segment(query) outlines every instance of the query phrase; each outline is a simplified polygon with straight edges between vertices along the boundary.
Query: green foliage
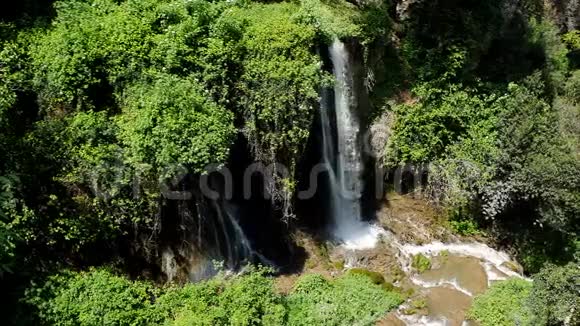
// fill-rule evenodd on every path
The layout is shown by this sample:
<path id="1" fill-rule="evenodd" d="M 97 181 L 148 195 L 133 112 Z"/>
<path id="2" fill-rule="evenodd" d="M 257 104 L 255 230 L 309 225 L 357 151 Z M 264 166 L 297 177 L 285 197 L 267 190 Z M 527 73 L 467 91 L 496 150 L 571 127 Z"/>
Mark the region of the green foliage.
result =
<path id="1" fill-rule="evenodd" d="M 572 50 L 576 50 L 580 49 L 580 31 L 576 30 L 572 30 L 562 35 L 562 39 L 565 44 Z"/>
<path id="2" fill-rule="evenodd" d="M 481 234 L 481 232 L 477 224 L 474 220 L 468 219 L 461 220 L 450 220 L 449 223 L 451 230 L 456 233 L 463 236 L 473 236 Z"/>
<path id="3" fill-rule="evenodd" d="M 489 96 L 477 94 L 475 91 L 456 85 L 451 86 L 447 89 L 430 88 L 427 84 L 415 89 L 415 93 L 419 96 L 420 101 L 416 103 L 399 105 L 394 108 L 397 117 L 393 132 L 392 146 L 389 150 L 387 157 L 393 165 L 410 162 L 427 162 L 442 156 L 451 145 L 463 139 L 468 139 L 472 136 L 485 138 L 493 137 L 493 133 L 484 134 L 490 131 L 497 108 L 492 104 L 496 99 L 494 95 Z M 488 156 L 494 154 L 485 152 L 488 145 L 484 142 L 475 144 L 482 147 L 476 154 L 483 156 Z"/>
<path id="4" fill-rule="evenodd" d="M 411 265 L 418 273 L 422 273 L 430 269 L 432 264 L 430 259 L 426 256 L 422 254 L 418 254 L 413 256 Z"/>
<path id="5" fill-rule="evenodd" d="M 153 323 L 160 324 L 164 322 L 167 324 L 178 316 L 175 323 L 179 323 L 178 320 L 191 320 L 197 317 L 195 321 L 199 324 L 205 324 L 212 325 L 212 322 L 216 322 L 220 316 L 223 317 L 223 311 L 219 309 L 218 298 L 222 288 L 220 279 L 213 279 L 207 281 L 194 284 L 187 284 L 182 287 L 175 286 L 165 289 L 165 292 L 156 299 L 154 309 L 151 314 Z"/>
<path id="6" fill-rule="evenodd" d="M 146 64 L 146 57 L 151 45 L 150 39 L 152 32 L 151 27 L 138 10 L 147 8 L 135 8 L 136 2 L 130 1 L 119 5 L 109 0 L 100 0 L 92 3 L 81 1 L 62 1 L 56 3 L 57 15 L 53 29 L 34 46 L 31 52 L 35 74 L 34 83 L 46 107 L 54 109 L 84 109 L 111 103 L 112 92 L 119 89 L 126 81 L 134 78 Z"/>
<path id="7" fill-rule="evenodd" d="M 498 35 L 503 22 L 503 17 L 500 2 L 495 0 L 483 2 L 473 1 L 439 1 L 421 2 L 410 4 L 405 15 L 404 27 L 407 35 L 401 42 L 401 53 L 412 70 L 414 77 L 420 82 L 435 82 L 436 84 L 453 83 L 457 82 L 477 65 L 477 61 L 483 56 L 493 39 Z"/>
<path id="8" fill-rule="evenodd" d="M 571 103 L 575 105 L 580 103 L 580 70 L 574 70 L 571 74 L 564 86 L 562 99 Z"/>
<path id="9" fill-rule="evenodd" d="M 521 279 L 513 278 L 508 280 L 495 283 L 484 293 L 475 297 L 473 304 L 468 313 L 468 318 L 476 320 L 483 326 L 500 326 L 525 325 L 529 321 L 530 313 L 525 306 L 525 301 L 529 294 L 532 287 L 531 282 Z"/>
<path id="10" fill-rule="evenodd" d="M 546 263 L 562 265 L 579 257 L 580 249 L 580 244 L 574 233 L 565 233 L 546 227 L 531 227 L 522 232 L 524 236 L 520 235 L 520 239 L 515 242 L 515 246 L 517 249 L 517 258 L 524 268 L 525 271 L 532 274 L 537 273 L 543 268 Z"/>
<path id="11" fill-rule="evenodd" d="M 577 132 L 574 124 L 569 122 L 576 109 L 572 101 L 560 100 L 558 106 L 551 106 L 546 98 L 547 90 L 541 74 L 535 73 L 519 84 L 511 83 L 505 91 L 497 90 L 488 95 L 462 91 L 448 96 L 446 92 L 432 98 L 424 97 L 422 103 L 414 104 L 410 107 L 430 108 L 428 112 L 442 113 L 422 115 L 423 110 L 413 110 L 413 116 L 403 112 L 395 128 L 394 157 L 402 157 L 415 162 L 421 159 L 441 158 L 430 166 L 429 189 L 431 195 L 447 206 L 450 211 L 461 211 L 458 220 L 450 224 L 460 232 L 476 231 L 473 224 L 481 214 L 488 219 L 493 218 L 509 228 L 517 227 L 520 233 L 522 224 L 526 225 L 525 232 L 540 234 L 550 231 L 533 231 L 540 224 L 563 233 L 573 232 L 565 237 L 573 237 L 575 221 L 578 214 L 578 191 L 580 166 L 575 151 Z M 442 108 L 459 106 L 463 103 L 469 103 L 477 109 L 464 118 L 450 109 L 440 110 Z M 574 82 L 570 81 L 565 87 L 567 94 L 574 94 Z M 432 146 L 422 146 L 429 142 Z M 462 111 L 470 112 L 468 107 Z M 432 89 L 427 94 L 437 91 Z"/>
<path id="12" fill-rule="evenodd" d="M 29 185 L 29 194 L 43 210 L 43 220 L 33 216 L 18 221 L 18 228 L 27 234 L 23 237 L 31 247 L 38 245 L 57 251 L 64 250 L 76 254 L 83 248 L 101 241 L 113 241 L 123 232 L 122 227 L 138 221 L 138 216 L 146 215 L 149 207 L 139 200 L 133 200 L 129 189 L 132 176 L 131 171 L 123 162 L 122 150 L 114 143 L 116 139 L 116 128 L 105 113 L 88 111 L 69 116 L 62 119 L 49 119 L 38 122 L 34 130 L 27 135 L 25 146 L 34 150 L 35 165 L 24 175 L 28 178 L 35 177 L 42 183 L 41 190 Z M 61 166 L 56 170 L 51 169 L 53 165 Z"/>
<path id="13" fill-rule="evenodd" d="M 333 281 L 328 281 L 322 276 L 313 274 L 305 276 L 298 280 L 292 293 L 287 297 L 288 313 L 288 325 L 342 325 L 347 324 L 372 325 L 389 311 L 397 306 L 403 301 L 399 295 L 393 292 L 387 292 L 381 286 L 376 284 L 366 276 L 349 273 Z"/>
<path id="14" fill-rule="evenodd" d="M 25 87 L 28 80 L 26 65 L 21 52 L 25 49 L 24 45 L 14 41 L 2 43 L 2 49 L 0 53 L 0 124 L 3 128 L 7 127 L 9 110 L 13 108 L 17 101 L 17 90 Z"/>
<path id="15" fill-rule="evenodd" d="M 289 217 L 293 193 L 299 188 L 296 168 L 309 141 L 321 87 L 332 83 L 317 50 L 337 38 L 352 44 L 359 43 L 364 67 L 356 67 L 356 76 L 365 75 L 364 86 L 370 97 L 371 110 L 384 105 L 385 97 L 410 87 L 412 96 L 392 108 L 396 116 L 386 163 L 392 167 L 407 163 L 434 162 L 429 177 L 431 197 L 463 214 L 449 223 L 458 234 L 474 235 L 482 216 L 506 228 L 505 238 L 513 239 L 526 270 L 536 272 L 547 261 L 563 263 L 579 252 L 580 180 L 580 72 L 568 70 L 579 44 L 577 31 L 562 36 L 541 12 L 539 2 L 527 0 L 512 7 L 503 1 L 415 1 L 408 8 L 393 8 L 389 1 L 362 2 L 305 0 L 300 2 L 105 0 L 57 0 L 53 24 L 45 25 L 51 12 L 46 5 L 24 0 L 21 12 L 0 14 L 0 250 L 0 272 L 18 269 L 13 275 L 24 278 L 52 269 L 55 263 L 81 266 L 97 260 L 120 260 L 119 252 L 137 256 L 152 248 L 139 241 L 156 241 L 161 212 L 172 211 L 160 199 L 159 183 L 185 167 L 192 174 L 200 175 L 207 164 L 226 162 L 238 129 L 244 132 L 255 160 L 284 163 L 289 175 L 273 176 L 274 199 Z M 38 308 L 42 322 L 53 324 L 279 324 L 354 323 L 371 324 L 401 300 L 380 274 L 356 269 L 334 282 L 313 276 L 304 278 L 286 300 L 273 292 L 270 280 L 258 272 L 232 279 L 218 279 L 158 293 L 152 286 L 120 278 L 103 269 L 51 278 L 47 285 L 30 291 L 29 302 Z M 570 292 L 570 279 L 576 270 L 568 266 L 560 270 L 551 267 L 539 274 L 533 291 L 546 300 L 532 303 L 540 313 L 538 323 L 563 323 L 576 303 Z M 415 256 L 412 265 L 421 272 L 431 267 L 427 257 Z M 503 312 L 490 314 L 494 320 L 511 320 Z M 506 301 L 520 290 L 506 286 Z M 390 18 L 396 10 L 398 18 L 395 25 Z M 40 13 L 48 17 L 33 23 Z"/>
<path id="16" fill-rule="evenodd" d="M 75 274 L 67 273 L 50 277 L 43 285 L 31 288 L 27 293 L 27 302 L 38 309 L 38 316 L 43 322 L 58 325 L 146 325 L 147 317 L 146 312 L 151 306 L 156 290 L 147 284 L 139 282 L 132 282 L 124 278 L 117 276 L 105 269 L 99 269 Z"/>
<path id="17" fill-rule="evenodd" d="M 580 276 L 580 268 L 578 263 L 570 263 L 563 266 L 548 265 L 535 275 L 533 283 L 525 280 L 517 279 L 511 279 L 493 284 L 486 292 L 476 297 L 468 314 L 469 318 L 476 320 L 483 326 L 490 325 L 554 325 L 569 324 L 573 325 L 578 323 L 580 316 L 578 312 L 580 286 L 577 281 Z"/>
<path id="18" fill-rule="evenodd" d="M 206 166 L 212 163 L 223 163 L 228 156 L 229 150 L 235 134 L 232 114 L 208 100 L 203 96 L 200 88 L 191 80 L 168 75 L 156 75 L 153 84 L 139 84 L 127 90 L 126 104 L 124 113 L 119 119 L 120 131 L 119 136 L 128 149 L 130 158 L 134 164 L 148 164 L 158 170 L 180 164 L 190 168 L 193 173 L 202 173 Z"/>
<path id="19" fill-rule="evenodd" d="M 568 67 L 568 60 L 567 55 L 568 51 L 561 38 L 558 34 L 559 32 L 557 27 L 549 20 L 543 20 L 539 21 L 532 18 L 529 23 L 530 29 L 530 42 L 542 48 L 545 55 L 545 66 L 544 68 L 549 77 L 548 81 L 552 87 L 557 88 L 565 81 L 565 77 Z"/>
<path id="20" fill-rule="evenodd" d="M 470 218 L 470 210 L 464 207 L 459 208 L 455 208 L 450 210 L 449 215 L 448 225 L 451 230 L 455 233 L 464 236 L 474 236 L 479 235 L 483 233 L 478 224 L 474 219 Z"/>
<path id="21" fill-rule="evenodd" d="M 11 223 L 14 216 L 16 205 L 13 186 L 16 181 L 14 177 L 9 175 L 8 177 L 0 176 L 0 277 L 6 272 L 10 272 L 14 258 L 14 252 L 16 245 L 17 237 L 12 227 Z"/>
<path id="22" fill-rule="evenodd" d="M 580 311 L 577 310 L 580 305 L 580 265 L 577 263 L 570 263 L 564 266 L 558 266 L 550 265 L 542 269 L 539 273 L 534 275 L 534 282 L 528 300 L 529 307 L 533 314 L 532 325 L 560 325 L 565 324 L 574 325 L 580 323 Z"/>
<path id="23" fill-rule="evenodd" d="M 243 39 L 243 45 L 248 54 L 243 60 L 244 71 L 237 86 L 241 94 L 239 104 L 246 119 L 245 132 L 253 146 L 257 158 L 268 163 L 274 162 L 275 158 L 293 168 L 295 157 L 300 154 L 304 144 L 308 138 L 310 125 L 318 99 L 318 91 L 321 84 L 322 73 L 320 69 L 321 65 L 319 58 L 310 51 L 314 44 L 316 34 L 313 28 L 298 21 L 294 14 L 299 8 L 291 4 L 282 3 L 273 5 L 257 5 L 249 9 L 243 9 L 232 14 L 247 19 L 248 23 Z"/>
<path id="24" fill-rule="evenodd" d="M 329 43 L 335 37 L 340 38 L 358 36 L 361 34 L 361 26 L 355 23 L 360 17 L 361 12 L 351 3 L 344 1 L 325 2 L 318 0 L 302 0 L 301 4 L 299 17 L 300 21 L 316 28 L 317 32 L 323 35 Z"/>
<path id="25" fill-rule="evenodd" d="M 509 174 L 511 197 L 516 200 L 528 200 L 532 198 L 539 201 L 539 218 L 542 223 L 546 223 L 559 230 L 564 230 L 573 225 L 579 208 L 577 204 L 580 165 L 568 148 L 562 146 L 562 137 L 559 133 L 557 113 L 547 103 L 539 98 L 542 91 L 534 87 L 534 81 L 532 77 L 526 86 L 512 86 L 510 98 L 507 103 L 508 108 L 502 116 L 500 146 L 503 154 L 498 163 L 500 174 Z"/>
<path id="26" fill-rule="evenodd" d="M 280 325 L 284 322 L 286 311 L 281 297 L 273 292 L 272 281 L 264 276 L 263 272 L 258 271 L 224 282 L 217 287 L 212 283 L 197 285 L 190 285 L 179 292 L 185 303 L 179 299 L 184 308 L 178 310 L 173 325 Z M 164 304 L 166 294 L 160 298 L 161 304 Z"/>
<path id="27" fill-rule="evenodd" d="M 94 269 L 86 272 L 75 273 L 69 272 L 51 276 L 41 285 L 35 285 L 27 290 L 26 301 L 37 309 L 39 319 L 44 323 L 59 325 L 143 325 L 158 324 L 193 325 L 281 325 L 284 321 L 286 311 L 281 297 L 274 293 L 271 279 L 264 276 L 265 270 L 251 270 L 247 275 L 226 279 L 220 277 L 196 284 L 189 284 L 181 288 L 174 287 L 161 290 L 147 283 L 136 281 L 130 281 L 125 278 L 117 276 L 107 269 Z"/>
<path id="28" fill-rule="evenodd" d="M 402 310 L 403 313 L 407 315 L 411 315 L 418 314 L 424 315 L 428 313 L 426 300 L 423 298 L 416 298 L 412 300 L 411 299 L 410 305 L 409 307 Z"/>

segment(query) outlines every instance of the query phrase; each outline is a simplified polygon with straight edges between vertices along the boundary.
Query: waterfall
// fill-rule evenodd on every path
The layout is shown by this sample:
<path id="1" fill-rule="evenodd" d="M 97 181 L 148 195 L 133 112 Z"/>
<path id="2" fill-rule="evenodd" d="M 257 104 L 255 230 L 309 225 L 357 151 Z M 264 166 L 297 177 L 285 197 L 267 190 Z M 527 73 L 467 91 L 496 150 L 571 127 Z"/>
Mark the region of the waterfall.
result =
<path id="1" fill-rule="evenodd" d="M 333 221 L 331 232 L 337 239 L 353 249 L 373 247 L 380 232 L 378 228 L 373 227 L 367 223 L 361 221 L 361 206 L 362 178 L 363 168 L 360 143 L 358 139 L 359 131 L 359 122 L 355 112 L 356 106 L 353 90 L 353 77 L 348 50 L 341 41 L 335 40 L 329 49 L 330 56 L 333 66 L 333 72 L 336 82 L 334 88 L 334 102 L 329 99 L 331 92 L 323 89 L 321 104 L 322 151 L 323 162 L 329 169 L 330 212 Z M 334 121 L 331 118 L 332 104 L 334 104 Z M 336 133 L 332 133 L 334 125 L 330 122 L 335 122 Z"/>
<path id="2" fill-rule="evenodd" d="M 352 75 L 350 69 L 348 53 L 343 43 L 337 40 L 332 45 L 330 49 L 330 54 L 333 65 L 333 70 L 336 81 L 334 89 L 334 95 L 337 135 L 337 148 L 338 154 L 336 158 L 336 181 L 339 188 L 344 199 L 339 202 L 340 207 L 336 207 L 338 224 L 344 224 L 347 220 L 358 219 L 361 213 L 360 206 L 362 165 L 359 145 L 357 139 L 359 131 L 359 126 L 356 115 L 352 112 L 354 99 L 352 92 Z"/>
<path id="3" fill-rule="evenodd" d="M 219 220 L 223 228 L 226 237 L 227 253 L 228 262 L 233 265 L 227 267 L 231 269 L 236 269 L 240 265 L 252 261 L 275 268 L 276 264 L 254 249 L 239 223 L 236 217 L 240 215 L 239 211 L 236 205 L 225 200 L 221 205 L 215 200 L 214 203 Z"/>

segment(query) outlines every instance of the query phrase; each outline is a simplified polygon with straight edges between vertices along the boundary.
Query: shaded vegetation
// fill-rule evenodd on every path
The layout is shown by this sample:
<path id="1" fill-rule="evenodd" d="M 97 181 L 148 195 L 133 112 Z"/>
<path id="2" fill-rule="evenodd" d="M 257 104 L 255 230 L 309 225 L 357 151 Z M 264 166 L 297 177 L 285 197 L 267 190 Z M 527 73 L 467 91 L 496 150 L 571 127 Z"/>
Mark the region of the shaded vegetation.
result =
<path id="1" fill-rule="evenodd" d="M 269 170 L 262 192 L 271 196 L 265 211 L 292 226 L 296 191 L 301 180 L 296 170 L 312 140 L 321 88 L 333 85 L 325 49 L 337 37 L 356 50 L 364 131 L 367 117 L 393 121 L 379 161 L 391 169 L 407 164 L 431 163 L 425 195 L 450 215 L 449 227 L 461 235 L 489 234 L 501 246 L 513 248 L 527 273 L 535 278 L 533 285 L 519 280 L 500 282 L 476 300 L 470 315 L 486 326 L 529 322 L 535 325 L 578 323 L 578 262 L 580 250 L 580 31 L 557 28 L 550 4 L 539 1 L 475 0 L 410 1 L 408 9 L 398 1 L 258 1 L 96 0 L 22 1 L 0 12 L 0 284 L 8 300 L 6 323 L 74 325 L 135 324 L 372 324 L 402 301 L 379 273 L 355 269 L 332 282 L 319 276 L 305 276 L 287 297 L 275 293 L 263 270 L 234 278 L 220 278 L 179 288 L 162 288 L 149 282 L 163 279 L 159 272 L 163 246 L 162 229 L 169 226 L 194 235 L 180 223 L 187 219 L 218 219 L 192 182 L 233 161 L 231 151 L 242 142 L 250 161 L 284 164 Z M 413 256 L 413 268 L 421 272 L 431 268 L 428 257 Z M 100 267 L 104 265 L 150 280 L 132 281 Z M 191 195 L 173 201 L 166 193 L 180 190 Z"/>

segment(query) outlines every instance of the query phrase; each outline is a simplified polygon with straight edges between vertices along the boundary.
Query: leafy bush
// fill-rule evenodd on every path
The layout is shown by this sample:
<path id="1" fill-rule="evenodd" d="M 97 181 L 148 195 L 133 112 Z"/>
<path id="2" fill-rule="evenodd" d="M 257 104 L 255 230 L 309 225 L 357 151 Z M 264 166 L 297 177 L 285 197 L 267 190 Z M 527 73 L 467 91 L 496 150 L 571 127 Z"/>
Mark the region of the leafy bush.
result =
<path id="1" fill-rule="evenodd" d="M 483 326 L 501 326 L 526 325 L 529 320 L 530 315 L 525 305 L 526 300 L 532 287 L 532 283 L 528 281 L 516 278 L 513 278 L 508 280 L 496 282 L 486 292 L 475 297 L 472 306 L 468 312 L 468 318 L 476 320 Z"/>
<path id="2" fill-rule="evenodd" d="M 38 316 L 45 323 L 59 325 L 142 325 L 146 324 L 148 319 L 147 312 L 152 306 L 156 291 L 152 286 L 139 282 L 132 282 L 122 277 L 116 276 L 111 272 L 105 269 L 76 273 L 66 273 L 50 277 L 43 285 L 31 288 L 27 292 L 27 302 L 38 308 Z"/>
<path id="3" fill-rule="evenodd" d="M 131 1 L 118 5 L 111 0 L 99 0 L 92 3 L 81 1 L 62 1 L 55 3 L 58 14 L 52 30 L 38 41 L 31 52 L 35 74 L 34 83 L 46 107 L 54 108 L 79 109 L 92 108 L 111 104 L 113 92 L 117 91 L 129 80 L 135 78 L 146 65 L 146 56 L 151 46 L 150 37 L 153 31 L 145 18 L 134 8 L 135 2 Z"/>
<path id="4" fill-rule="evenodd" d="M 124 114 L 120 116 L 119 123 L 121 130 L 119 136 L 129 152 L 128 156 L 135 165 L 145 163 L 150 165 L 164 177 L 169 177 L 162 174 L 163 169 L 180 164 L 190 168 L 192 173 L 200 173 L 204 171 L 207 165 L 214 163 L 223 163 L 228 156 L 235 132 L 232 114 L 208 100 L 202 95 L 203 91 L 194 81 L 169 75 L 155 75 L 155 81 L 150 84 L 138 84 L 128 89 Z"/>
<path id="5" fill-rule="evenodd" d="M 15 204 L 14 192 L 13 188 L 16 181 L 14 177 L 9 175 L 10 176 L 0 176 L 0 278 L 2 277 L 3 273 L 11 270 L 14 258 L 14 253 L 17 240 L 17 237 L 14 231 L 11 227 L 10 222 L 14 218 Z"/>
<path id="6" fill-rule="evenodd" d="M 438 154 L 420 155 L 416 157 L 441 157 L 430 169 L 429 184 L 430 196 L 455 211 L 466 208 L 465 220 L 482 218 L 496 220 L 510 232 L 526 232 L 531 237 L 554 230 L 564 235 L 577 230 L 574 226 L 580 207 L 578 206 L 580 165 L 574 153 L 575 143 L 571 140 L 576 132 L 575 126 L 562 122 L 563 116 L 574 117 L 571 106 L 567 115 L 557 113 L 558 107 L 551 107 L 546 96 L 547 88 L 541 74 L 536 73 L 518 84 L 511 83 L 505 92 L 495 92 L 490 95 L 478 97 L 487 99 L 480 102 L 480 116 L 465 120 L 464 131 Z M 469 222 L 452 222 L 455 228 L 472 228 Z M 574 94 L 573 81 L 565 87 L 569 93 Z M 538 226 L 544 230 L 530 234 Z M 431 132 L 422 131 L 427 135 L 437 135 Z"/>
<path id="7" fill-rule="evenodd" d="M 257 271 L 243 276 L 224 281 L 215 280 L 187 286 L 172 293 L 167 293 L 160 297 L 158 303 L 163 306 L 173 310 L 175 318 L 171 324 L 176 325 L 280 325 L 284 323 L 286 311 L 283 302 L 282 297 L 274 293 L 271 279 L 264 276 L 262 271 Z M 175 305 L 183 307 L 175 310 Z"/>
<path id="8" fill-rule="evenodd" d="M 392 146 L 387 154 L 387 159 L 392 166 L 412 162 L 416 163 L 429 162 L 444 155 L 450 145 L 479 132 L 488 131 L 490 126 L 493 122 L 493 116 L 498 109 L 492 104 L 497 98 L 493 95 L 478 94 L 474 90 L 463 88 L 459 85 L 452 85 L 445 89 L 433 88 L 427 85 L 421 85 L 414 89 L 415 94 L 419 97 L 420 101 L 416 103 L 399 105 L 394 108 L 397 117 L 393 132 Z M 489 155 L 490 153 L 482 152 L 478 155 Z"/>
<path id="9" fill-rule="evenodd" d="M 230 283 L 226 283 L 226 287 L 220 295 L 219 299 L 219 303 L 224 309 L 228 320 L 223 324 L 249 325 L 279 325 L 283 323 L 286 312 L 283 303 L 282 297 L 274 293 L 271 279 L 266 277 L 259 272 L 241 278 L 235 279 Z"/>
<path id="10" fill-rule="evenodd" d="M 580 265 L 577 263 L 570 263 L 564 266 L 559 266 L 549 265 L 533 276 L 534 282 L 527 303 L 533 314 L 532 325 L 575 325 L 580 323 L 580 312 L 577 307 L 580 307 Z"/>
<path id="11" fill-rule="evenodd" d="M 481 234 L 481 232 L 477 224 L 474 220 L 468 219 L 462 219 L 458 220 L 450 220 L 449 225 L 452 231 L 460 235 L 465 236 L 473 236 Z"/>
<path id="12" fill-rule="evenodd" d="M 298 280 L 292 293 L 287 297 L 288 313 L 288 325 L 342 325 L 347 324 L 372 325 L 389 311 L 397 306 L 403 301 L 398 293 L 385 291 L 381 286 L 376 284 L 367 276 L 349 273 L 333 281 L 328 281 L 320 275 L 307 275 Z"/>
<path id="13" fill-rule="evenodd" d="M 49 277 L 42 285 L 30 287 L 26 295 L 26 301 L 37 309 L 38 317 L 43 323 L 59 325 L 143 325 L 158 324 L 193 325 L 280 325 L 284 323 L 286 313 L 283 298 L 273 291 L 272 280 L 263 274 L 268 270 L 258 269 L 251 269 L 248 274 L 226 279 L 220 276 L 213 279 L 195 284 L 189 284 L 183 287 L 172 287 L 161 290 L 150 284 L 137 281 L 133 282 L 118 276 L 106 269 L 93 269 L 87 272 L 74 273 L 68 272 Z"/>

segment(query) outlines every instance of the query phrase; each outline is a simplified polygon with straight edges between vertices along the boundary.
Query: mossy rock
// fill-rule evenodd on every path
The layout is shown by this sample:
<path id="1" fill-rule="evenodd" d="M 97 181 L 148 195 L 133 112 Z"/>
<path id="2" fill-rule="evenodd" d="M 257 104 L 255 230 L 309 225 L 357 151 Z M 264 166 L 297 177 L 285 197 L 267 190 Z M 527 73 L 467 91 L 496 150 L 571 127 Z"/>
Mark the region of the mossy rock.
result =
<path id="1" fill-rule="evenodd" d="M 385 291 L 392 292 L 400 292 L 398 291 L 397 291 L 397 287 L 395 287 L 392 283 L 388 282 L 384 282 L 383 284 L 382 282 L 382 286 Z"/>
<path id="2" fill-rule="evenodd" d="M 389 272 L 389 281 L 391 281 L 393 283 L 400 281 L 406 276 L 404 271 L 398 266 L 393 266 Z"/>
<path id="3" fill-rule="evenodd" d="M 517 263 L 512 261 L 505 261 L 500 265 L 507 268 L 514 272 L 519 273 L 519 274 L 523 273 L 523 267 Z"/>
<path id="4" fill-rule="evenodd" d="M 402 313 L 406 315 L 416 315 L 414 314 L 426 315 L 428 314 L 426 298 L 419 297 L 414 299 L 409 302 L 409 306 L 403 309 Z"/>
<path id="5" fill-rule="evenodd" d="M 349 274 L 363 275 L 366 276 L 371 279 L 373 283 L 378 285 L 382 285 L 385 283 L 385 279 L 383 275 L 380 273 L 361 268 L 353 268 L 348 271 Z"/>
<path id="6" fill-rule="evenodd" d="M 410 302 L 411 307 L 415 309 L 423 309 L 427 307 L 427 304 L 425 299 L 423 298 L 419 298 L 415 299 Z"/>
<path id="7" fill-rule="evenodd" d="M 315 260 L 313 259 L 308 259 L 305 263 L 305 267 L 308 269 L 312 269 L 312 268 L 316 267 L 317 264 Z"/>
<path id="8" fill-rule="evenodd" d="M 410 288 L 407 289 L 402 291 L 401 294 L 402 294 L 408 298 L 414 295 L 415 295 L 415 289 L 411 288 Z"/>
<path id="9" fill-rule="evenodd" d="M 422 273 L 430 269 L 431 269 L 432 264 L 430 259 L 426 256 L 422 254 L 418 254 L 414 256 L 413 255 L 412 261 L 412 265 L 411 265 L 417 272 Z"/>
<path id="10" fill-rule="evenodd" d="M 332 263 L 332 265 L 334 269 L 342 271 L 343 270 L 345 265 L 344 261 L 340 260 L 341 261 L 336 261 Z"/>

